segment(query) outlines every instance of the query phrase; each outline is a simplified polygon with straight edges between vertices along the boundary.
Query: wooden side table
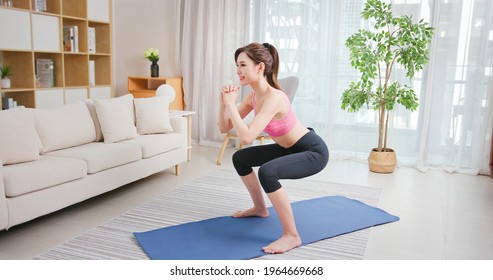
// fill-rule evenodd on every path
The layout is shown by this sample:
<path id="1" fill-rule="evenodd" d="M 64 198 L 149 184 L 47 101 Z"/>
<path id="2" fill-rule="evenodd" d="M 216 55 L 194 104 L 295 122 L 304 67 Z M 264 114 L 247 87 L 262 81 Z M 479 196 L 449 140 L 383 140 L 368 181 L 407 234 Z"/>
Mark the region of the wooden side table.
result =
<path id="1" fill-rule="evenodd" d="M 188 136 L 188 153 L 187 160 L 190 161 L 191 159 L 191 148 L 192 150 L 191 135 L 192 115 L 196 114 L 197 113 L 193 111 L 175 110 L 170 110 L 169 115 L 171 116 L 169 117 L 179 116 L 187 118 Z"/>
<path id="2" fill-rule="evenodd" d="M 184 108 L 184 101 L 182 83 L 182 77 L 128 77 L 128 92 L 132 94 L 136 98 L 140 98 L 153 97 L 156 95 L 156 91 L 159 86 L 163 84 L 168 84 L 172 86 L 175 90 L 175 99 L 169 106 L 170 109 L 183 110 Z"/>

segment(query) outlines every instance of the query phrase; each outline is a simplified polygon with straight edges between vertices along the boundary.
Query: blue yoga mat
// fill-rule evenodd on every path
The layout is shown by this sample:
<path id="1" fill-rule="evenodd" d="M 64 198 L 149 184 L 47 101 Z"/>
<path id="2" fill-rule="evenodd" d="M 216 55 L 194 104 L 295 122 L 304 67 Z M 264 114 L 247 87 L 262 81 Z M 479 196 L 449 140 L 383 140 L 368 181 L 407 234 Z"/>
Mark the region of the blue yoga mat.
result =
<path id="1" fill-rule="evenodd" d="M 192 222 L 134 234 L 142 248 L 151 259 L 166 260 L 234 260 L 254 258 L 265 254 L 261 248 L 278 239 L 282 233 L 282 227 L 275 210 L 269 207 L 270 216 L 266 218 L 253 217 L 247 218 L 234 218 L 229 216 L 214 218 L 196 222 Z M 396 221 L 400 219 L 380 209 L 370 206 L 359 201 L 340 196 L 329 196 L 291 203 L 299 234 L 302 239 L 303 245 L 374 226 Z"/>

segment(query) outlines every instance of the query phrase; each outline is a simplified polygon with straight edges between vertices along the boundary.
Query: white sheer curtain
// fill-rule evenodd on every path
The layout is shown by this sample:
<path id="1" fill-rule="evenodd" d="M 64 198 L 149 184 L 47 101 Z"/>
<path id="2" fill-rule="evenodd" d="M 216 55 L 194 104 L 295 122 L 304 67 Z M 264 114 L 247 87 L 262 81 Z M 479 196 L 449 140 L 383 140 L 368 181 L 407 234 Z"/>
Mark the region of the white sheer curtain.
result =
<path id="1" fill-rule="evenodd" d="M 414 166 L 424 171 L 430 168 L 436 168 L 448 171 L 472 174 L 489 174 L 489 154 L 493 122 L 493 2 L 488 0 L 396 0 L 391 3 L 396 14 L 409 13 L 415 21 L 423 18 L 437 28 L 431 47 L 431 60 L 427 67 L 412 80 L 412 85 L 420 99 L 420 107 L 415 113 L 401 108 L 395 110 L 391 125 L 389 144 L 396 150 L 400 164 Z M 358 74 L 349 64 L 349 55 L 344 45 L 345 39 L 365 24 L 359 17 L 365 1 L 318 0 L 294 1 L 290 0 L 252 1 L 251 21 L 253 25 L 252 41 L 267 41 L 278 47 L 282 64 L 280 76 L 297 75 L 301 80 L 294 104 L 296 113 L 303 123 L 314 128 L 319 134 L 324 136 L 330 148 L 332 158 L 347 158 L 365 161 L 369 152 L 377 143 L 377 120 L 374 110 L 362 110 L 356 114 L 340 110 L 340 96 L 351 81 L 357 79 Z M 397 68 L 398 79 L 403 77 Z"/>
<path id="2" fill-rule="evenodd" d="M 346 1 L 342 0 L 244 0 L 240 1 L 212 0 L 199 1 L 187 0 L 182 2 L 183 25 L 182 36 L 182 63 L 186 108 L 198 112 L 194 122 L 193 138 L 201 143 L 216 143 L 224 138 L 217 128 L 217 120 L 219 89 L 225 83 L 237 83 L 233 58 L 234 50 L 252 41 L 273 43 L 279 50 L 282 64 L 280 76 L 297 75 L 301 79 L 294 103 L 295 112 L 304 124 L 312 127 L 325 138 L 331 151 L 331 158 L 347 158 L 365 162 L 369 152 L 377 143 L 377 120 L 374 110 L 362 110 L 356 114 L 340 110 L 340 96 L 351 81 L 357 79 L 359 73 L 349 66 L 349 54 L 343 43 L 349 36 L 365 25 L 360 16 L 364 4 L 363 0 Z M 412 166 L 424 171 L 430 168 L 472 174 L 489 174 L 489 154 L 493 124 L 493 2 L 489 0 L 393 0 L 394 12 L 410 14 L 415 21 L 423 18 L 437 29 L 431 45 L 431 60 L 427 67 L 412 80 L 412 85 L 421 100 L 417 112 L 411 112 L 399 107 L 394 113 L 389 134 L 389 146 L 395 148 L 400 164 Z"/>
<path id="3" fill-rule="evenodd" d="M 185 104 L 186 109 L 196 111 L 197 115 L 193 118 L 193 125 L 192 138 L 202 144 L 206 144 L 215 141 L 222 141 L 224 136 L 220 134 L 217 124 L 219 108 L 220 87 L 227 83 L 238 84 L 234 59 L 235 50 L 248 42 L 250 28 L 249 24 L 250 0 L 244 0 L 231 1 L 225 0 L 186 0 L 181 2 L 183 18 L 181 50 L 181 58 Z"/>

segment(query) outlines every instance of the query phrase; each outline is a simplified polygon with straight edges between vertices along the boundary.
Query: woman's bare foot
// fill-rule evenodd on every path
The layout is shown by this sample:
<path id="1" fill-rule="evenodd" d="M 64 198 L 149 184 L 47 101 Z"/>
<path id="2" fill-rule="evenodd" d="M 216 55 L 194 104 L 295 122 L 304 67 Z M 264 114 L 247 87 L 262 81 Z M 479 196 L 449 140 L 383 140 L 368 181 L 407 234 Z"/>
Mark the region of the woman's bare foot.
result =
<path id="1" fill-rule="evenodd" d="M 269 216 L 269 212 L 267 209 L 267 208 L 258 209 L 258 208 L 253 207 L 251 208 L 243 211 L 239 211 L 233 214 L 232 216 L 235 218 L 255 217 L 260 217 L 264 218 Z"/>
<path id="2" fill-rule="evenodd" d="M 301 245 L 302 243 L 301 239 L 298 235 L 294 236 L 294 235 L 283 234 L 280 239 L 279 239 L 265 247 L 262 248 L 266 253 L 271 254 L 280 254 L 284 253 Z"/>

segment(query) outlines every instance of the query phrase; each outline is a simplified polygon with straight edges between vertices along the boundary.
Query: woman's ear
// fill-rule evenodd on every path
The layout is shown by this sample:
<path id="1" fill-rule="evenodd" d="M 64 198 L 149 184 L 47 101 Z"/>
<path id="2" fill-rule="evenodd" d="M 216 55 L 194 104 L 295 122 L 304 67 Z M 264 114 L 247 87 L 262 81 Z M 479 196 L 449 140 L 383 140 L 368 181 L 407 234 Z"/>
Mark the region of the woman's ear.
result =
<path id="1" fill-rule="evenodd" d="M 265 69 L 265 64 L 262 62 L 261 62 L 257 65 L 258 69 L 258 72 L 262 72 L 263 73 Z"/>

